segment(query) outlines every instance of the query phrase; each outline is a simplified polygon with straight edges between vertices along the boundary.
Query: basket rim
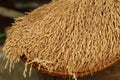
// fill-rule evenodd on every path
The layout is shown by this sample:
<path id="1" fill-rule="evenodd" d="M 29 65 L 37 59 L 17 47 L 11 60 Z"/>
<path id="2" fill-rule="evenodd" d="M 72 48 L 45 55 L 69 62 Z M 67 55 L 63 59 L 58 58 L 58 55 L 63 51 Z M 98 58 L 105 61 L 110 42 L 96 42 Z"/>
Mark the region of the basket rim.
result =
<path id="1" fill-rule="evenodd" d="M 101 71 L 107 68 L 108 67 L 112 66 L 112 64 L 117 63 L 115 62 L 120 61 L 120 56 L 116 56 L 118 57 L 115 57 L 110 60 L 108 60 L 108 62 L 102 66 L 101 67 L 97 67 L 90 70 L 83 71 L 81 72 L 82 71 L 77 71 L 76 75 L 77 77 L 81 77 L 89 75 L 93 75 L 95 73 L 99 71 Z M 64 72 L 60 71 L 56 71 L 58 70 L 50 72 L 43 67 L 42 66 L 39 70 L 38 68 L 38 64 L 37 63 L 33 63 L 33 67 L 37 70 L 43 72 L 41 73 L 45 73 L 52 76 L 59 76 L 64 78 L 71 77 L 73 76 L 66 73 L 63 71 Z M 27 61 L 27 59 L 25 55 L 24 55 L 20 57 L 22 58 L 21 59 L 25 62 Z"/>

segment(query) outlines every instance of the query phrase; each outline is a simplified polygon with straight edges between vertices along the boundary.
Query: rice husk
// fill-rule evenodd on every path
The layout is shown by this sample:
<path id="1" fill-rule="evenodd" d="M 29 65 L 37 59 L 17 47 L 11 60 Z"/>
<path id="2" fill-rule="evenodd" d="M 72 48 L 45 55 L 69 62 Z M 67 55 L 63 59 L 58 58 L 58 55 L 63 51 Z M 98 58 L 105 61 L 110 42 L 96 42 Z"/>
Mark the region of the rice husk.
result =
<path id="1" fill-rule="evenodd" d="M 14 68 L 14 64 L 20 60 L 20 57 L 24 55 L 27 59 L 25 65 L 24 76 L 26 76 L 27 69 L 27 65 L 31 65 L 31 68 L 34 63 L 36 63 L 40 66 L 36 67 L 39 69 L 43 68 L 47 71 L 52 73 L 53 72 L 58 72 L 58 71 L 64 74 L 72 75 L 74 78 L 78 76 L 77 75 L 88 72 L 88 74 L 91 74 L 96 71 L 105 67 L 108 67 L 108 65 L 119 60 L 120 60 L 120 0 L 55 0 L 50 3 L 42 6 L 29 13 L 29 14 L 23 17 L 17 18 L 16 21 L 11 28 L 7 33 L 7 37 L 6 42 L 3 49 L 4 54 L 4 58 L 8 60 L 8 63 L 10 63 L 10 72 L 12 67 L 13 68 Z"/>

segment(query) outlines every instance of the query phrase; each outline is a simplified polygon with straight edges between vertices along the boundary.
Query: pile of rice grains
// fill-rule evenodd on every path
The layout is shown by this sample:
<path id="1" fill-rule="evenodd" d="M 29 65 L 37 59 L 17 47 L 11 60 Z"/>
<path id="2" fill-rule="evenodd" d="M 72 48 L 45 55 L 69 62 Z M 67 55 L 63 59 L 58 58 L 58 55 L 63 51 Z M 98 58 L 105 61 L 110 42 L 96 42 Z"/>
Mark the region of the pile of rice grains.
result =
<path id="1" fill-rule="evenodd" d="M 120 0 L 55 0 L 50 3 L 42 6 L 29 13 L 27 15 L 23 17 L 17 18 L 15 22 L 7 33 L 7 37 L 6 42 L 3 48 L 4 56 L 5 59 L 7 59 L 6 68 L 9 63 L 10 71 L 14 68 L 15 63 L 20 61 L 22 55 L 26 57 L 24 75 L 26 78 L 27 66 L 30 65 L 31 67 L 29 70 L 31 76 L 31 73 L 32 67 L 35 62 L 39 66 L 35 67 L 39 70 L 47 71 L 48 73 L 53 74 L 65 76 L 72 76 L 75 80 L 79 76 L 83 76 L 94 73 L 95 72 L 103 69 L 109 66 L 119 60 L 120 60 Z"/>

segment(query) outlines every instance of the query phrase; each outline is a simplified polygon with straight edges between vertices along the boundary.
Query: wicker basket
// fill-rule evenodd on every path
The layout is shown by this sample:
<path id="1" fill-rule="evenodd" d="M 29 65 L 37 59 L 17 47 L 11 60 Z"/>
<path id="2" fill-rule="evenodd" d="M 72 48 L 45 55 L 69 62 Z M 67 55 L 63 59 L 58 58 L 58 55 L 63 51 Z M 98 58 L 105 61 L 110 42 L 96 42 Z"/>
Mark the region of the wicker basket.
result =
<path id="1" fill-rule="evenodd" d="M 108 62 L 108 63 L 103 65 L 103 66 L 95 68 L 94 69 L 82 72 L 78 71 L 77 76 L 81 77 L 86 76 L 91 74 L 91 75 L 96 72 L 101 71 L 110 66 L 116 62 L 120 60 L 120 57 L 119 56 L 109 61 Z M 72 77 L 72 75 L 67 74 L 66 75 L 64 71 L 56 71 L 50 72 L 43 67 L 39 69 L 38 67 L 38 63 L 34 63 L 33 67 L 37 70 L 39 71 L 53 76 L 57 76 L 65 78 L 70 77 Z M 27 59 L 24 54 L 21 58 L 25 63 L 27 60 Z"/>
<path id="2" fill-rule="evenodd" d="M 57 0 L 59 1 L 54 0 L 54 1 L 50 3 L 36 9 L 27 15 L 23 17 L 18 18 L 15 23 L 12 27 L 7 33 L 7 39 L 4 47 L 3 50 L 5 53 L 5 58 L 7 58 L 10 63 L 11 63 L 10 68 L 12 68 L 13 64 L 19 61 L 20 57 L 25 61 L 26 65 L 30 65 L 43 72 L 53 75 L 65 77 L 69 76 L 73 76 L 75 78 L 78 76 L 84 76 L 104 69 L 111 65 L 117 61 L 120 60 L 120 44 L 119 46 L 120 40 L 120 10 L 120 3 L 119 1 L 111 0 L 106 1 L 96 0 L 98 1 L 90 0 L 92 1 L 86 0 Z M 25 71 L 26 73 L 26 68 Z"/>

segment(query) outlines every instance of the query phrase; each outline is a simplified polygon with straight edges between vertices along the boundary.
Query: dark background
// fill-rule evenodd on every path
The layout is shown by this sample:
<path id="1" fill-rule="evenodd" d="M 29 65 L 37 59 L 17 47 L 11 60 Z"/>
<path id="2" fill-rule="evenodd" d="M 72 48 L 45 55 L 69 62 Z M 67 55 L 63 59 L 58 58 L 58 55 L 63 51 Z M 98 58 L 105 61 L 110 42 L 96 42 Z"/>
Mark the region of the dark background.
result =
<path id="1" fill-rule="evenodd" d="M 46 4 L 52 1 L 50 0 L 0 0 L 0 7 L 4 7 L 5 8 L 10 9 L 24 13 L 25 12 L 29 12 L 38 7 L 39 6 Z M 14 19 L 12 18 L 10 18 L 6 16 L 1 16 L 1 13 L 0 16 L 0 45 L 3 44 L 6 37 L 5 36 L 5 31 L 6 27 L 11 26 L 11 23 L 15 22 L 14 21 Z"/>

